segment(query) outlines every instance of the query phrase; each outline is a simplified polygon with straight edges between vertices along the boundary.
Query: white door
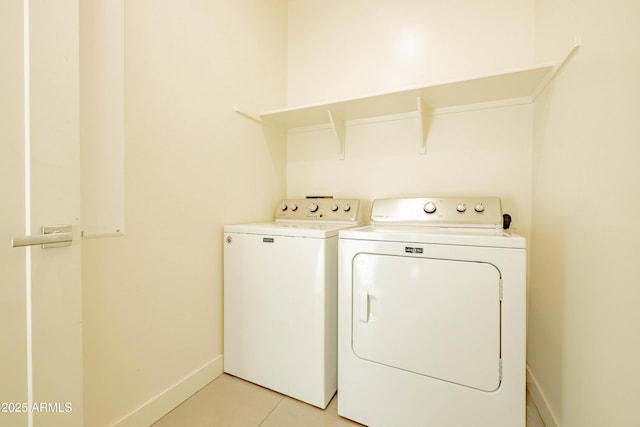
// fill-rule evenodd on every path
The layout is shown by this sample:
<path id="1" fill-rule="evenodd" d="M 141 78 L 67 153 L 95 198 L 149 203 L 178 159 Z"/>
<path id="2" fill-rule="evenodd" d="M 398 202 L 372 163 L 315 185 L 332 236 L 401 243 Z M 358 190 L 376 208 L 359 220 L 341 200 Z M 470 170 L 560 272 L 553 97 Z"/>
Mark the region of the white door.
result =
<path id="1" fill-rule="evenodd" d="M 0 6 L 0 180 L 0 403 L 0 426 L 82 426 L 82 363 L 79 220 L 80 213 L 79 146 L 78 1 L 2 0 Z M 40 246 L 12 247 L 11 242 L 24 243 L 24 237 L 41 235 L 41 226 L 67 224 L 72 226 L 72 246 L 44 249 Z"/>
<path id="2" fill-rule="evenodd" d="M 429 377 L 486 391 L 495 391 L 500 386 L 500 272 L 490 263 L 371 254 L 361 253 L 353 259 L 353 314 L 352 347 L 355 354 L 360 358 Z"/>

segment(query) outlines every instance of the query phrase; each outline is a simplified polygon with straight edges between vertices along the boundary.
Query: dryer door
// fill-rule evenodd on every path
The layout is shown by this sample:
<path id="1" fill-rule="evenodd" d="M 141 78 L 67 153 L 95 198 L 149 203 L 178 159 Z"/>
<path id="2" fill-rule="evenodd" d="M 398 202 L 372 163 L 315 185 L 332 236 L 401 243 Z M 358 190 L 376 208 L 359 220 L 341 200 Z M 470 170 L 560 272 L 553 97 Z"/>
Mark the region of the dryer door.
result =
<path id="1" fill-rule="evenodd" d="M 352 341 L 353 351 L 359 358 L 449 382 L 486 391 L 496 390 L 500 384 L 500 272 L 490 263 L 371 254 L 357 254 L 353 263 L 353 296 Z"/>

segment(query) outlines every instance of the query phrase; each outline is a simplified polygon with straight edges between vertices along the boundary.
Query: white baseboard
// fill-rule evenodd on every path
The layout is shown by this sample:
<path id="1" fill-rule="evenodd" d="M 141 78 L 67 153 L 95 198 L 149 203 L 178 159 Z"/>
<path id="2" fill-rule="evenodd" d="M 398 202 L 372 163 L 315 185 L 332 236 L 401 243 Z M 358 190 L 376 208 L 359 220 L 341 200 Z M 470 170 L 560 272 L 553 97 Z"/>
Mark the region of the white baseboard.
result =
<path id="1" fill-rule="evenodd" d="M 223 355 L 219 356 L 187 375 L 131 412 L 112 424 L 112 427 L 130 427 L 149 426 L 176 407 L 207 384 L 223 373 Z"/>
<path id="2" fill-rule="evenodd" d="M 539 387 L 535 376 L 527 365 L 527 388 L 532 399 L 546 427 L 559 427 L 559 424 L 553 412 L 550 408 L 544 394 Z"/>

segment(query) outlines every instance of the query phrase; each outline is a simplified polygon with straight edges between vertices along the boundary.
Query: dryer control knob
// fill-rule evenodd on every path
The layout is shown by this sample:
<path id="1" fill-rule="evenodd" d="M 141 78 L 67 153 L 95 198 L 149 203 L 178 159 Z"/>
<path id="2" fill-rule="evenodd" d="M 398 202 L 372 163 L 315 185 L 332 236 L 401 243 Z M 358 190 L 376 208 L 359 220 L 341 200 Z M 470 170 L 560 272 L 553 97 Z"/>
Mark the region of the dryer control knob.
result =
<path id="1" fill-rule="evenodd" d="M 312 203 L 309 208 L 310 213 L 311 212 L 315 212 L 318 211 L 319 207 L 316 203 Z"/>
<path id="2" fill-rule="evenodd" d="M 457 212 L 458 212 L 462 213 L 466 211 L 466 205 L 463 203 L 459 203 L 456 208 Z"/>
<path id="3" fill-rule="evenodd" d="M 345 212 L 349 212 L 351 209 L 351 208 L 350 204 L 346 203 L 343 208 L 343 209 Z"/>
<path id="4" fill-rule="evenodd" d="M 484 205 L 481 203 L 477 203 L 474 208 L 476 212 L 480 213 L 484 211 L 485 209 Z"/>
<path id="5" fill-rule="evenodd" d="M 281 204 L 280 206 L 280 210 L 282 211 L 286 211 L 288 208 L 289 207 L 285 204 Z"/>
<path id="6" fill-rule="evenodd" d="M 296 210 L 297 212 L 298 206 L 296 204 L 292 204 L 290 207 L 291 210 L 295 212 Z"/>
<path id="7" fill-rule="evenodd" d="M 426 213 L 429 214 L 436 212 L 437 208 L 435 204 L 432 202 L 427 202 L 424 206 L 423 208 Z"/>
<path id="8" fill-rule="evenodd" d="M 338 211 L 339 207 L 337 204 L 335 204 L 331 206 L 331 211 L 335 212 Z"/>

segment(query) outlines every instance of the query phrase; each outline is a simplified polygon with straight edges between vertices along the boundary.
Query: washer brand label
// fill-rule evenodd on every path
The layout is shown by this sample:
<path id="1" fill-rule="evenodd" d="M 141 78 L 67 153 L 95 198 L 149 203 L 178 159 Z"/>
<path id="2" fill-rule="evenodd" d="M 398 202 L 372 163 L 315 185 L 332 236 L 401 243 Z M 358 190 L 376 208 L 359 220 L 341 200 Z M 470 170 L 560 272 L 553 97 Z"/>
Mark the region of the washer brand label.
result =
<path id="1" fill-rule="evenodd" d="M 265 237 L 261 240 L 265 243 L 274 243 L 274 238 L 269 238 Z"/>
<path id="2" fill-rule="evenodd" d="M 422 254 L 423 252 L 423 248 L 415 247 L 405 247 L 405 253 L 413 253 Z"/>

